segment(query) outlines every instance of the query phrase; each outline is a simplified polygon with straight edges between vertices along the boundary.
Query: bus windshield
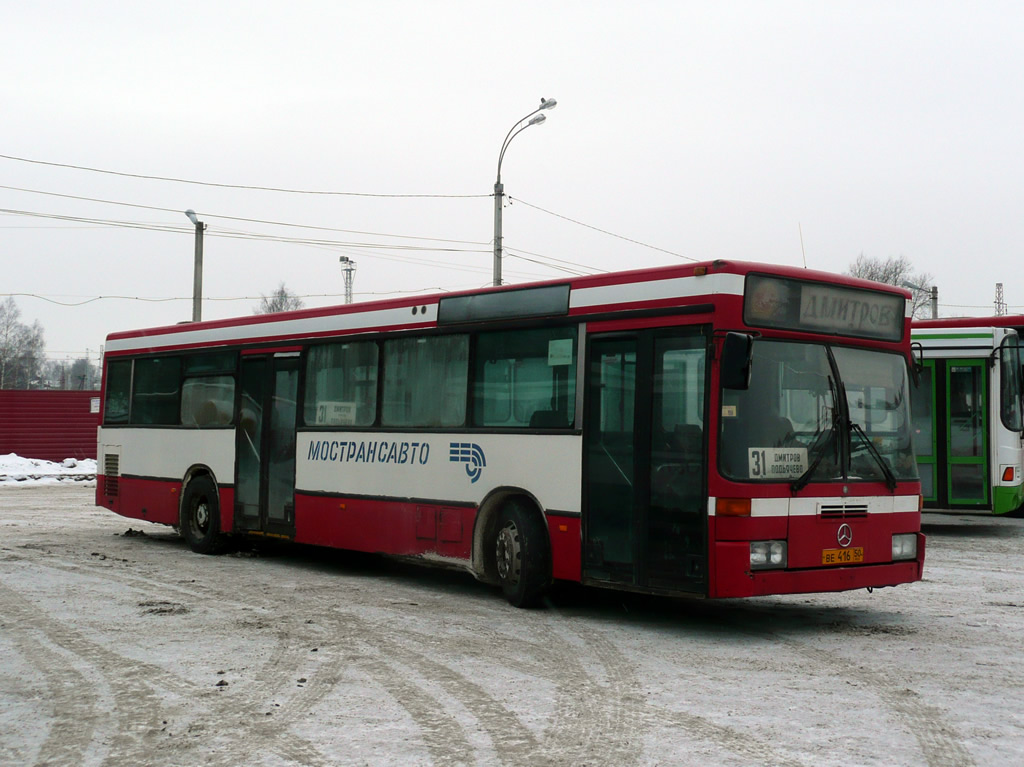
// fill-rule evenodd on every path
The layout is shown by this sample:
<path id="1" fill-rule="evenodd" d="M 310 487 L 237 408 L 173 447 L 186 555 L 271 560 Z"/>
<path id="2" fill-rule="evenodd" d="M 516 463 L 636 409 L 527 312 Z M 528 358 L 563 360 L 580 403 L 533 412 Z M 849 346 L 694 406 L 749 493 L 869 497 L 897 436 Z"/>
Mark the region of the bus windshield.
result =
<path id="1" fill-rule="evenodd" d="M 1000 369 L 1000 411 L 1002 423 L 1008 430 L 1016 432 L 1024 431 L 1024 417 L 1022 417 L 1022 403 L 1021 364 L 1018 337 L 1011 335 L 1004 340 L 999 349 Z"/>
<path id="2" fill-rule="evenodd" d="M 918 475 L 911 442 L 907 368 L 905 359 L 899 354 L 837 346 L 758 339 L 754 341 L 750 384 L 748 390 L 722 390 L 719 464 L 724 477 L 742 481 L 787 481 L 802 486 L 810 481 L 877 481 L 916 480 Z"/>

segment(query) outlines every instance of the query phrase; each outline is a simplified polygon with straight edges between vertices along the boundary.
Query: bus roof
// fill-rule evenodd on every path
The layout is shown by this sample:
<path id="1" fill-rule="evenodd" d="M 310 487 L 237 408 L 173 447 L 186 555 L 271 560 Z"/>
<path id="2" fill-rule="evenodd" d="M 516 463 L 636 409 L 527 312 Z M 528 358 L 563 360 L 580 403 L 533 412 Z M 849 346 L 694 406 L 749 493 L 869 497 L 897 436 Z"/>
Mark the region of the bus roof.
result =
<path id="1" fill-rule="evenodd" d="M 1011 327 L 1015 328 L 1024 327 L 1024 315 L 996 315 L 983 317 L 959 317 L 932 319 L 914 320 L 912 324 L 913 328 L 948 328 L 971 327 Z"/>
<path id="2" fill-rule="evenodd" d="M 653 310 L 690 306 L 693 310 L 723 297 L 740 307 L 747 273 L 760 273 L 787 278 L 890 293 L 910 299 L 908 290 L 857 278 L 801 268 L 742 261 L 720 260 L 617 272 L 448 293 L 438 293 L 199 322 L 182 322 L 178 324 L 111 333 L 107 336 L 105 352 L 116 353 L 165 350 L 244 343 L 268 343 L 345 334 L 432 328 L 446 323 L 438 311 L 440 304 L 469 303 L 507 307 L 503 317 L 581 316 L 648 309 Z M 539 297 L 548 289 L 543 300 L 532 302 L 539 313 L 522 315 L 511 313 L 517 300 L 534 291 L 530 298 Z M 558 293 L 564 294 L 565 311 L 545 311 Z"/>

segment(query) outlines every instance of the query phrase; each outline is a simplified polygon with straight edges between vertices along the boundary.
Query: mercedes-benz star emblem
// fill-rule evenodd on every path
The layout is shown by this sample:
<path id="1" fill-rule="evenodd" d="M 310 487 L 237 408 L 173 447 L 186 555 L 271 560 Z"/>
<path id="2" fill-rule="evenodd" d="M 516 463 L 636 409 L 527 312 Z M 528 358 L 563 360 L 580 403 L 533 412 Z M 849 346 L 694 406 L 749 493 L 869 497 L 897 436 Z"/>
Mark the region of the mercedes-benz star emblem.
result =
<path id="1" fill-rule="evenodd" d="M 853 536 L 851 527 L 847 524 L 842 524 L 839 528 L 837 534 L 837 541 L 841 547 L 846 548 L 852 543 Z"/>

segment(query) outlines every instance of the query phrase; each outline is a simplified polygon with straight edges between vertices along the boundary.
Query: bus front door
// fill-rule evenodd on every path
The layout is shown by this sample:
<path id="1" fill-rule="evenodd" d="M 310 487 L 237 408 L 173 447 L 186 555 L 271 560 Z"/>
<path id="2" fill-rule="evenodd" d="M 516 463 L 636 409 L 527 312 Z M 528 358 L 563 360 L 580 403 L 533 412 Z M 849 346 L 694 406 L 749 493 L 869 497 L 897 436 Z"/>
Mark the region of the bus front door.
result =
<path id="1" fill-rule="evenodd" d="M 584 446 L 584 581 L 622 584 L 655 590 L 705 592 L 707 552 L 705 410 L 707 339 L 702 327 L 671 330 L 592 336 L 589 342 Z"/>
<path id="2" fill-rule="evenodd" d="M 298 353 L 285 352 L 273 355 L 243 356 L 241 366 L 239 408 L 236 433 L 236 478 L 235 529 L 289 538 L 294 537 L 294 492 L 297 401 L 299 366 Z"/>
<path id="3" fill-rule="evenodd" d="M 987 394 L 990 376 L 985 359 L 926 359 L 918 384 L 912 395 L 912 409 L 914 428 L 914 447 L 918 463 L 925 506 L 929 508 L 985 508 L 991 505 L 988 407 Z"/>
<path id="4" fill-rule="evenodd" d="M 948 480 L 948 496 L 945 500 L 951 506 L 986 506 L 990 504 L 989 486 L 987 402 L 988 370 L 985 359 L 947 360 L 945 380 L 946 390 L 945 432 L 947 437 L 946 468 Z"/>

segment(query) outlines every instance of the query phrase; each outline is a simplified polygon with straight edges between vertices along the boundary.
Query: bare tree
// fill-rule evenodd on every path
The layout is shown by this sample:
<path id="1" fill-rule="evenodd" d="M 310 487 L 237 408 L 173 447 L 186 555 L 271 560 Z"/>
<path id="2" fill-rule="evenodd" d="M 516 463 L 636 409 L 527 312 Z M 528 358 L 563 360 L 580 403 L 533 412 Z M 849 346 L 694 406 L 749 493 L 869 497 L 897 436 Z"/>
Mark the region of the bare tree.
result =
<path id="1" fill-rule="evenodd" d="M 11 296 L 0 303 L 0 388 L 29 388 L 38 382 L 43 371 L 45 343 L 43 329 L 37 320 L 31 326 L 20 322 L 20 311 Z"/>
<path id="2" fill-rule="evenodd" d="M 913 317 L 920 318 L 930 317 L 931 287 L 934 281 L 934 276 L 925 272 L 914 274 L 912 263 L 906 256 L 892 257 L 885 259 L 868 257 L 861 253 L 846 273 L 851 276 L 906 288 L 912 292 Z"/>
<path id="3" fill-rule="evenodd" d="M 304 306 L 303 301 L 297 296 L 286 288 L 283 280 L 279 285 L 276 291 L 269 296 L 261 294 L 261 299 L 259 307 L 253 310 L 253 314 L 267 314 L 300 309 Z"/>

